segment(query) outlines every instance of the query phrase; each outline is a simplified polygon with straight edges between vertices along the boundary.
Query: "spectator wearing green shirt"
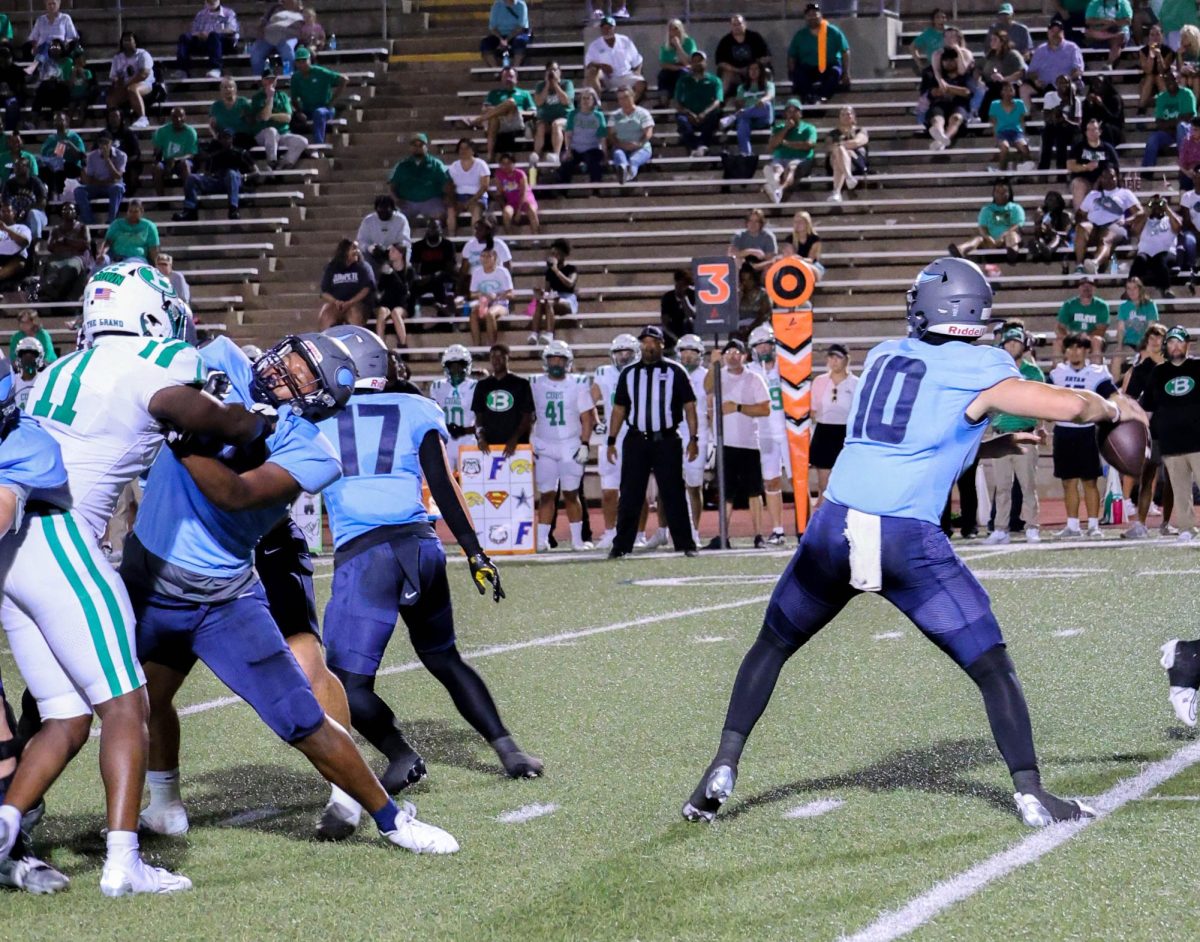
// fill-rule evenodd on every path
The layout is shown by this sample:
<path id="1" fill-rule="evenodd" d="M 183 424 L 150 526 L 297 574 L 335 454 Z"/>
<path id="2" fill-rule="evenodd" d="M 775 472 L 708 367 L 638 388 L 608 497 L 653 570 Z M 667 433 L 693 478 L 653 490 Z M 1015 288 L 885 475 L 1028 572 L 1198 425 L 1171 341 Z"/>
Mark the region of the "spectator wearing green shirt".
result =
<path id="1" fill-rule="evenodd" d="M 672 106 L 676 112 L 676 122 L 681 144 L 694 157 L 703 157 L 712 143 L 720 122 L 721 108 L 724 97 L 722 81 L 716 76 L 706 71 L 707 55 L 700 49 L 692 54 L 689 72 L 679 77 L 672 100 Z"/>
<path id="2" fill-rule="evenodd" d="M 449 177 L 445 164 L 438 158 L 428 153 L 429 139 L 425 133 L 419 131 L 410 139 L 410 155 L 397 163 L 393 168 L 388 183 L 400 211 L 415 229 L 419 218 L 444 221 L 446 213 L 445 192 Z"/>
<path id="3" fill-rule="evenodd" d="M 292 104 L 287 93 L 277 88 L 274 70 L 269 66 L 263 69 L 260 88 L 251 99 L 249 113 L 253 124 L 252 129 L 257 143 L 264 147 L 266 159 L 271 169 L 294 167 L 303 156 L 308 145 L 306 138 L 291 131 Z M 279 151 L 282 146 L 285 155 L 280 158 Z"/>
<path id="4" fill-rule="evenodd" d="M 114 220 L 106 231 L 98 251 L 98 258 L 103 259 L 107 254 L 110 264 L 132 258 L 139 258 L 153 264 L 156 260 L 160 240 L 156 225 L 144 215 L 144 207 L 141 200 L 135 199 L 127 203 L 125 215 Z"/>
<path id="5" fill-rule="evenodd" d="M 1003 180 L 994 184 L 992 202 L 981 208 L 978 217 L 978 234 L 964 243 L 949 245 L 949 253 L 956 257 L 967 257 L 978 249 L 1005 249 L 1008 264 L 1015 264 L 1020 258 L 1021 228 L 1026 218 L 1023 208 L 1014 201 L 1011 185 Z"/>
<path id="6" fill-rule="evenodd" d="M 688 35 L 682 21 L 678 19 L 670 19 L 667 24 L 666 42 L 659 49 L 659 71 L 657 77 L 657 83 L 660 99 L 664 102 L 668 102 L 673 98 L 676 84 L 679 78 L 689 70 L 692 55 L 698 48 L 694 39 Z"/>
<path id="7" fill-rule="evenodd" d="M 192 171 L 193 160 L 199 149 L 197 133 L 187 122 L 183 107 L 176 106 L 171 111 L 170 122 L 161 126 L 153 136 L 155 163 L 153 170 L 154 185 L 157 196 L 164 195 L 166 181 L 177 178 L 183 184 Z"/>
<path id="8" fill-rule="evenodd" d="M 608 122 L 608 147 L 620 183 L 633 182 L 640 170 L 652 157 L 652 140 L 655 123 L 649 111 L 636 104 L 636 92 L 627 86 L 618 91 L 618 109 L 613 112 Z"/>
<path id="9" fill-rule="evenodd" d="M 1006 81 L 1002 86 L 999 99 L 992 101 L 989 107 L 988 117 L 993 127 L 998 147 L 998 170 L 1002 173 L 1007 171 L 1010 158 L 1014 161 L 1021 157 L 1029 165 L 1020 169 L 1033 169 L 1030 150 L 1023 123 L 1026 112 L 1026 105 L 1017 95 L 1016 85 Z"/>
<path id="10" fill-rule="evenodd" d="M 985 469 L 990 466 L 995 495 L 995 528 L 983 542 L 990 545 L 1010 543 L 1010 531 L 1019 525 L 1020 518 L 1024 517 L 1026 542 L 1035 543 L 1041 540 L 1039 526 L 1040 510 L 1036 482 L 1038 451 L 1036 441 L 1025 441 L 1020 451 L 986 460 Z M 1020 321 L 1012 321 L 1004 324 L 1000 340 L 1002 348 L 1011 355 L 1023 379 L 1033 382 L 1046 382 L 1044 373 L 1029 356 L 1033 339 Z M 990 436 L 1037 433 L 1038 420 L 1002 413 L 993 416 L 990 427 Z M 1020 485 L 1021 504 L 1013 508 L 1013 480 Z"/>
<path id="11" fill-rule="evenodd" d="M 1180 38 L 1179 33 L 1185 25 L 1200 26 L 1200 17 L 1195 0 L 1164 0 L 1157 14 L 1161 26 L 1166 37 L 1166 43 L 1169 48 L 1178 52 L 1180 48 Z"/>
<path id="12" fill-rule="evenodd" d="M 560 182 L 569 183 L 581 163 L 585 165 L 591 182 L 597 183 L 601 180 L 606 160 L 607 122 L 605 115 L 598 107 L 598 96 L 591 87 L 581 88 L 579 107 L 570 113 L 566 127 L 566 153 L 559 174 Z"/>
<path id="13" fill-rule="evenodd" d="M 1192 90 L 1180 85 L 1177 70 L 1173 66 L 1163 74 L 1164 89 L 1155 96 L 1155 129 L 1147 140 L 1142 163 L 1143 168 L 1155 167 L 1161 150 L 1177 147 L 1187 135 L 1191 121 L 1196 113 L 1196 99 Z"/>
<path id="14" fill-rule="evenodd" d="M 0 13 L 0 42 L 7 44 L 11 44 L 14 38 L 14 31 L 10 17 L 6 14 Z"/>
<path id="15" fill-rule="evenodd" d="M 769 78 L 770 69 L 753 60 L 746 68 L 747 77 L 736 88 L 736 111 L 722 118 L 720 126 L 723 131 L 736 123 L 739 152 L 747 157 L 752 153 L 751 132 L 755 129 L 772 127 L 774 120 L 775 83 Z"/>
<path id="16" fill-rule="evenodd" d="M 1092 362 L 1100 364 L 1105 334 L 1110 318 L 1110 305 L 1096 296 L 1094 279 L 1085 276 L 1079 283 L 1078 294 L 1069 298 L 1060 306 L 1055 327 L 1056 334 L 1054 348 L 1056 358 L 1062 358 L 1064 340 L 1072 334 L 1082 334 L 1090 337 Z"/>
<path id="17" fill-rule="evenodd" d="M 487 141 L 486 162 L 494 162 L 497 142 L 501 134 L 513 139 L 505 141 L 505 149 L 515 149 L 515 137 L 524 132 L 526 120 L 537 112 L 537 105 L 530 91 L 517 87 L 517 73 L 515 68 L 507 67 L 500 72 L 500 86 L 489 91 L 482 106 L 480 115 L 464 122 L 468 128 L 487 128 Z"/>
<path id="18" fill-rule="evenodd" d="M 574 99 L 575 91 L 573 82 L 562 77 L 560 65 L 555 61 L 547 63 L 543 79 L 537 86 L 534 93 L 534 100 L 537 107 L 537 115 L 533 149 L 529 157 L 531 180 L 537 181 L 532 175 L 535 171 L 541 155 L 544 151 L 547 134 L 550 138 L 550 149 L 547 155 L 552 164 L 558 165 L 561 159 L 567 122 L 574 109 Z"/>
<path id="19" fill-rule="evenodd" d="M 69 127 L 67 115 L 62 111 L 54 113 L 54 130 L 43 142 L 40 155 L 40 175 L 47 184 L 52 199 L 56 199 L 61 195 L 67 175 L 78 177 L 86 154 L 86 147 L 81 137 Z"/>
<path id="20" fill-rule="evenodd" d="M 1147 330 L 1150 325 L 1159 321 L 1159 313 L 1155 302 L 1151 299 L 1141 278 L 1134 276 L 1127 279 L 1125 292 L 1126 298 L 1119 306 L 1117 316 L 1119 324 L 1122 325 L 1121 344 L 1123 348 L 1133 351 L 1139 350 Z M 1122 376 L 1122 366 L 1126 358 L 1123 350 L 1114 360 L 1112 370 L 1113 376 Z"/>
<path id="21" fill-rule="evenodd" d="M 219 97 L 211 104 L 209 114 L 209 127 L 213 139 L 218 138 L 220 130 L 228 130 L 233 134 L 236 145 L 243 148 L 248 148 L 254 145 L 254 136 L 251 132 L 252 124 L 250 100 L 238 94 L 238 88 L 234 78 L 226 77 L 221 80 L 219 88 Z"/>
<path id="22" fill-rule="evenodd" d="M 943 47 L 944 43 L 947 18 L 945 11 L 939 8 L 935 8 L 930 15 L 930 25 L 915 37 L 910 45 L 913 66 L 916 74 L 920 75 L 923 70 L 931 64 L 932 56 Z"/>
<path id="23" fill-rule="evenodd" d="M 36 156 L 29 151 L 24 149 L 22 134 L 18 131 L 13 131 L 7 137 L 7 151 L 0 160 L 0 185 L 7 181 L 19 159 L 24 158 L 29 161 L 31 172 L 38 175 L 39 166 Z"/>
<path id="24" fill-rule="evenodd" d="M 291 93 L 296 106 L 292 116 L 299 132 L 311 131 L 312 142 L 325 143 L 327 124 L 336 114 L 332 103 L 347 87 L 347 78 L 339 72 L 312 63 L 312 54 L 307 47 L 299 46 L 295 54 L 295 70 L 291 78 Z"/>
<path id="25" fill-rule="evenodd" d="M 16 352 L 17 344 L 26 337 L 32 337 L 38 340 L 42 347 L 46 364 L 54 362 L 58 357 L 55 350 L 51 334 L 42 326 L 38 314 L 33 309 L 26 309 L 19 312 L 18 317 L 18 328 L 13 334 L 10 341 L 9 356 L 11 361 L 16 362 L 17 358 Z"/>
<path id="26" fill-rule="evenodd" d="M 793 92 L 807 104 L 831 99 L 839 87 L 848 89 L 851 83 L 849 43 L 842 30 L 822 17 L 819 3 L 808 3 L 804 13 L 805 25 L 794 34 L 788 49 L 788 69 L 793 85 Z"/>
<path id="27" fill-rule="evenodd" d="M 1129 0 L 1090 0 L 1085 10 L 1085 37 L 1092 48 L 1108 48 L 1108 63 L 1110 67 L 1116 62 L 1130 37 L 1130 26 L 1133 15 L 1132 7 Z"/>
<path id="28" fill-rule="evenodd" d="M 798 182 L 812 172 L 814 151 L 817 134 L 816 128 L 803 120 L 801 101 L 793 97 L 786 102 L 783 117 L 774 123 L 768 148 L 771 153 L 771 162 L 763 169 L 766 180 L 765 191 L 774 203 L 779 203 L 789 195 Z"/>

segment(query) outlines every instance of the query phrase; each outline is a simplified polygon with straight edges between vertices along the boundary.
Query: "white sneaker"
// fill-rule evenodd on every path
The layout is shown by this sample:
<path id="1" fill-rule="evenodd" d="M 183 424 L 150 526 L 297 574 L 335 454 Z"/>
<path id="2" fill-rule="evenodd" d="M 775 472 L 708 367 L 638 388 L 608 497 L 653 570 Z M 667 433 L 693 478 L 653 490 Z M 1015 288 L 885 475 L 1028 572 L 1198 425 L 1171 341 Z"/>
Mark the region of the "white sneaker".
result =
<path id="1" fill-rule="evenodd" d="M 1183 544 L 1193 542 L 1193 533 L 1189 530 L 1182 530 L 1176 537 L 1176 542 Z"/>
<path id="2" fill-rule="evenodd" d="M 416 853 L 448 854 L 457 852 L 460 848 L 456 839 L 445 830 L 429 824 L 418 821 L 416 817 L 416 808 L 411 802 L 404 802 L 396 819 L 396 826 L 394 830 L 383 833 L 383 837 L 393 844 Z"/>
<path id="3" fill-rule="evenodd" d="M 139 856 L 131 868 L 112 862 L 105 862 L 100 883 L 100 888 L 103 895 L 112 898 L 138 894 L 167 894 L 192 890 L 192 882 L 185 876 L 172 873 L 164 869 L 148 865 Z"/>
<path id="4" fill-rule="evenodd" d="M 1180 531 L 1170 523 L 1164 522 L 1160 527 L 1160 535 L 1165 537 L 1170 536 L 1176 536 Z"/>
<path id="5" fill-rule="evenodd" d="M 1195 728 L 1197 720 L 1197 689 L 1189 687 L 1171 686 L 1169 696 L 1171 704 L 1178 719 L 1187 726 Z M 1179 639 L 1172 639 L 1161 647 L 1160 665 L 1169 672 L 1174 666 Z"/>
<path id="6" fill-rule="evenodd" d="M 1093 259 L 1088 259 L 1083 262 L 1084 273 L 1092 275 L 1096 274 L 1098 269 L 1097 262 Z"/>
<path id="7" fill-rule="evenodd" d="M 631 15 L 624 5 L 613 14 L 614 18 L 619 19 L 628 19 Z"/>
<path id="8" fill-rule="evenodd" d="M 539 339 L 541 343 L 548 344 L 554 340 L 554 334 L 551 332 L 541 332 Z"/>
<path id="9" fill-rule="evenodd" d="M 134 121 L 130 126 L 133 130 L 149 128 L 149 122 L 147 117 L 143 115 Z"/>
<path id="10" fill-rule="evenodd" d="M 572 543 L 572 551 L 581 552 L 591 551 L 595 548 L 593 543 L 588 541 L 582 541 L 581 543 Z"/>
<path id="11" fill-rule="evenodd" d="M 722 131 L 726 131 L 733 126 L 737 119 L 736 114 L 729 114 L 721 118 L 719 124 L 719 129 Z"/>
<path id="12" fill-rule="evenodd" d="M 1128 498 L 1125 498 L 1123 504 L 1124 515 L 1126 519 L 1134 519 L 1137 514 L 1137 508 L 1135 503 Z"/>
<path id="13" fill-rule="evenodd" d="M 592 13 L 592 19 L 597 21 L 601 20 L 604 16 L 604 12 L 600 9 L 594 9 Z"/>
<path id="14" fill-rule="evenodd" d="M 1023 161 L 1017 165 L 1017 170 L 1022 173 L 1031 172 L 1037 169 L 1037 164 L 1033 161 Z"/>
<path id="15" fill-rule="evenodd" d="M 1039 528 L 1027 528 L 1025 532 L 1025 536 L 1027 543 L 1037 543 L 1041 542 L 1041 536 Z"/>
<path id="16" fill-rule="evenodd" d="M 1053 534 L 1055 538 L 1075 538 L 1082 537 L 1082 531 L 1076 528 L 1066 527 L 1061 530 L 1057 531 Z"/>
<path id="17" fill-rule="evenodd" d="M 537 151 L 531 151 L 528 157 L 528 164 L 531 169 L 538 167 L 540 157 Z"/>
<path id="18" fill-rule="evenodd" d="M 545 158 L 552 167 L 558 167 L 561 163 L 561 158 L 559 153 L 546 153 Z"/>
<path id="19" fill-rule="evenodd" d="M 1089 539 L 1105 539 L 1105 532 L 1098 526 L 1087 529 L 1086 534 Z"/>
<path id="20" fill-rule="evenodd" d="M 607 532 L 602 535 L 600 540 L 595 543 L 595 549 L 609 549 L 612 547 L 615 537 L 615 531 Z"/>
<path id="21" fill-rule="evenodd" d="M 220 69 L 214 68 L 206 72 L 206 77 L 214 79 L 218 79 L 222 78 L 222 73 Z"/>
<path id="22" fill-rule="evenodd" d="M 538 343 L 539 337 L 538 333 L 534 332 L 530 332 L 527 338 L 527 343 L 530 345 L 535 345 Z"/>
<path id="23" fill-rule="evenodd" d="M 695 158 L 704 157 L 707 153 L 707 148 L 702 145 L 693 149 L 690 153 L 690 157 Z"/>
<path id="24" fill-rule="evenodd" d="M 169 836 L 179 836 L 187 833 L 189 829 L 189 823 L 186 808 L 180 800 L 162 804 L 152 804 L 143 809 L 139 816 L 139 823 L 140 827 L 157 834 Z"/>
<path id="25" fill-rule="evenodd" d="M 1134 540 L 1139 539 L 1147 539 L 1151 536 L 1148 528 L 1140 522 L 1135 522 L 1132 526 L 1121 534 L 1121 538 Z"/>
<path id="26" fill-rule="evenodd" d="M 846 189 L 853 190 L 859 185 L 860 180 L 856 176 L 848 175 L 845 180 Z"/>
<path id="27" fill-rule="evenodd" d="M 668 537 L 662 528 L 660 528 L 644 542 L 644 549 L 649 550 L 653 550 L 666 545 L 668 541 Z"/>
<path id="28" fill-rule="evenodd" d="M 50 894 L 69 887 L 70 879 L 46 863 L 32 856 L 26 856 L 18 860 L 7 858 L 0 862 L 0 886 L 24 891 L 35 895 Z"/>
<path id="29" fill-rule="evenodd" d="M 985 545 L 998 545 L 1010 543 L 1010 535 L 1007 531 L 995 530 L 981 542 Z"/>
<path id="30" fill-rule="evenodd" d="M 536 552 L 541 553 L 550 553 L 550 548 L 548 540 L 543 542 L 537 542 Z"/>
<path id="31" fill-rule="evenodd" d="M 948 147 L 951 142 L 950 138 L 942 128 L 932 127 L 929 133 L 933 141 L 939 145 L 938 150 Z"/>
<path id="32" fill-rule="evenodd" d="M 843 201 L 842 195 L 840 191 L 834 191 L 826 198 L 826 202 L 839 203 Z"/>

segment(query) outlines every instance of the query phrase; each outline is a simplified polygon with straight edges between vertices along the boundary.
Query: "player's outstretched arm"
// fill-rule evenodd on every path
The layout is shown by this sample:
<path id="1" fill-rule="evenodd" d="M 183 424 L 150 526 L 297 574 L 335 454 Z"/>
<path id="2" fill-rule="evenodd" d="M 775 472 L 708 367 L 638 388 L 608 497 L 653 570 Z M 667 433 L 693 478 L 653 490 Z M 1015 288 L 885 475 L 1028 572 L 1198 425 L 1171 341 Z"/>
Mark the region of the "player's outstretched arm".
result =
<path id="1" fill-rule="evenodd" d="M 13 527 L 23 500 L 14 490 L 6 486 L 0 486 L 0 535 L 8 534 Z"/>
<path id="2" fill-rule="evenodd" d="M 1117 392 L 1106 399 L 1090 391 L 1070 389 L 1014 378 L 1007 379 L 984 391 L 967 407 L 966 416 L 971 422 L 978 422 L 987 415 L 999 412 L 1036 419 L 1076 423 L 1114 422 L 1124 418 L 1133 418 L 1148 424 L 1146 414 L 1135 401 Z"/>
<path id="3" fill-rule="evenodd" d="M 179 458 L 203 495 L 219 509 L 229 512 L 259 509 L 289 503 L 297 498 L 301 492 L 301 486 L 286 469 L 269 461 L 256 468 L 238 474 L 218 459 L 197 455 L 187 455 Z"/>
<path id="4" fill-rule="evenodd" d="M 213 437 L 230 444 L 241 445 L 249 444 L 268 431 L 270 421 L 266 416 L 249 411 L 239 405 L 226 405 L 210 395 L 190 386 L 178 385 L 161 389 L 154 394 L 149 403 L 149 412 L 156 418 L 180 431 Z"/>

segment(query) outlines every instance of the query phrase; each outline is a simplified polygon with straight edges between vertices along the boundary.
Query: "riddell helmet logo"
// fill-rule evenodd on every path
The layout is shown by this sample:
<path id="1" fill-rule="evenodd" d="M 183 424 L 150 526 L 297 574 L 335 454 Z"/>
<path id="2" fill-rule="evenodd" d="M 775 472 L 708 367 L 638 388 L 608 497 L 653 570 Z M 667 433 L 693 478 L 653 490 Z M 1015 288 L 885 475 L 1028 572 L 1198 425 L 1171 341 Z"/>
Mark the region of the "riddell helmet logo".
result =
<path id="1" fill-rule="evenodd" d="M 984 331 L 983 325 L 961 325 L 951 324 L 946 327 L 945 332 L 951 336 L 969 336 L 976 337 L 981 335 Z"/>

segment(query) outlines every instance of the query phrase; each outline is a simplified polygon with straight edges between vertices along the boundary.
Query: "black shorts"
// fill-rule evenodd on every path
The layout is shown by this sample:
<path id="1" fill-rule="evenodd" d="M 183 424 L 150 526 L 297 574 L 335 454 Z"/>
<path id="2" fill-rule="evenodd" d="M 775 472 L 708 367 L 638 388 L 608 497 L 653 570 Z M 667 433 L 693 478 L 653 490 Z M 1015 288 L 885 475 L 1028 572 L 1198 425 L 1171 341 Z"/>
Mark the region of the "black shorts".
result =
<path id="1" fill-rule="evenodd" d="M 265 591 L 271 615 L 285 638 L 308 632 L 320 639 L 319 623 L 316 610 L 313 577 L 314 568 L 307 542 L 301 530 L 289 516 L 261 539 L 255 550 L 255 567 Z"/>
<path id="2" fill-rule="evenodd" d="M 846 425 L 817 423 L 814 427 L 814 431 L 810 448 L 810 467 L 821 470 L 828 470 L 832 468 L 845 443 Z"/>
<path id="3" fill-rule="evenodd" d="M 735 505 L 743 504 L 751 497 L 764 497 L 764 492 L 760 453 L 758 449 L 743 448 L 725 445 L 723 449 L 725 476 L 726 500 Z"/>
<path id="4" fill-rule="evenodd" d="M 1053 476 L 1061 480 L 1079 479 L 1084 480 L 1094 480 L 1102 476 L 1101 462 L 1095 426 L 1075 427 L 1055 425 L 1053 437 Z"/>

